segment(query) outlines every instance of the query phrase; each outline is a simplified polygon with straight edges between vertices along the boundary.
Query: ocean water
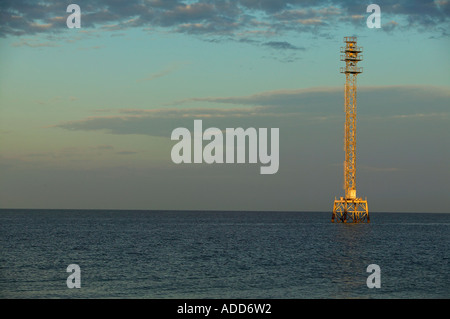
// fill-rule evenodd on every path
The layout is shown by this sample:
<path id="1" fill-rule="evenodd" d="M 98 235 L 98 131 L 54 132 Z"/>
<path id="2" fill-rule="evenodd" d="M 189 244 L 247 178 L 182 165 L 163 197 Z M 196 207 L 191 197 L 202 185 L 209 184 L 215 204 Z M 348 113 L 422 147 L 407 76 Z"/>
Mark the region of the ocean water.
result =
<path id="1" fill-rule="evenodd" d="M 2 209 L 0 213 L 0 298 L 7 298 L 209 298 L 271 298 L 280 299 L 331 298 L 450 298 L 449 258 L 450 254 L 450 214 L 412 213 L 371 213 L 371 224 L 331 224 L 331 212 L 233 212 L 62 210 L 14 210 Z M 78 264 L 81 270 L 81 288 L 68 289 L 66 282 L 69 275 L 66 271 L 69 264 Z M 366 267 L 371 264 L 379 265 L 381 287 L 369 289 L 366 283 L 369 274 Z"/>

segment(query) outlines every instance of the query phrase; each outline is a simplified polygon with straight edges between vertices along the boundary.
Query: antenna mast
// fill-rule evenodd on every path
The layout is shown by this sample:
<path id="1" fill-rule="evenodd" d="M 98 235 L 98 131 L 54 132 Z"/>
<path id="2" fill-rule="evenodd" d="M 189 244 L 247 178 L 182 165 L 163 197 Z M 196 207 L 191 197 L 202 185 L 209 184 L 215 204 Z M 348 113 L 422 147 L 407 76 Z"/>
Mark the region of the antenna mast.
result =
<path id="1" fill-rule="evenodd" d="M 340 72 L 345 74 L 346 78 L 345 89 L 345 112 L 344 143 L 345 160 L 344 161 L 344 186 L 345 196 L 340 198 L 339 200 L 335 198 L 333 209 L 332 222 L 352 222 L 356 223 L 361 222 L 370 222 L 368 211 L 367 199 L 356 198 L 356 182 L 355 178 L 356 168 L 356 117 L 357 75 L 363 72 L 363 68 L 357 66 L 358 62 L 362 61 L 363 56 L 361 55 L 363 48 L 357 46 L 357 37 L 344 37 L 345 47 L 341 47 L 341 61 L 345 61 L 346 65 L 340 68 Z"/>

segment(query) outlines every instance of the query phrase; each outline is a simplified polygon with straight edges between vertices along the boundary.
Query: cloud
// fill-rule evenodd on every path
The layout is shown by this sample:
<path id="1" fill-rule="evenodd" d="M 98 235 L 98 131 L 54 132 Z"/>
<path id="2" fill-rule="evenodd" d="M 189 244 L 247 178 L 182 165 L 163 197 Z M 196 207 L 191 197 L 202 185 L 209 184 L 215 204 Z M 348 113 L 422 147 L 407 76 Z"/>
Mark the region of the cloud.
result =
<path id="1" fill-rule="evenodd" d="M 58 96 L 54 96 L 54 97 L 48 99 L 44 101 L 42 100 L 35 100 L 34 102 L 41 105 L 55 105 L 60 103 L 64 101 L 67 101 L 74 102 L 78 100 L 78 98 L 73 96 L 65 97 Z"/>
<path id="2" fill-rule="evenodd" d="M 391 118 L 396 119 L 419 119 L 423 118 L 424 119 L 429 118 L 444 119 L 448 119 L 449 117 L 449 113 L 436 113 L 433 112 L 429 113 L 421 113 L 409 114 L 395 115 L 391 116 Z"/>
<path id="3" fill-rule="evenodd" d="M 120 152 L 116 152 L 116 154 L 121 155 L 133 155 L 139 153 L 135 151 L 118 151 Z"/>
<path id="4" fill-rule="evenodd" d="M 115 148 L 111 145 L 107 145 L 103 144 L 104 145 L 99 145 L 92 147 L 92 149 L 99 150 L 112 150 Z"/>
<path id="5" fill-rule="evenodd" d="M 118 1 L 99 0 L 95 1 L 80 0 L 76 3 L 81 7 L 82 21 L 82 28 L 90 29 L 99 27 L 106 30 L 115 31 L 138 27 L 145 28 L 164 28 L 170 31 L 212 36 L 230 35 L 234 40 L 239 40 L 238 34 L 246 33 L 261 34 L 275 33 L 279 35 L 286 31 L 316 32 L 324 27 L 328 30 L 340 22 L 354 23 L 364 27 L 367 3 L 355 0 L 349 1 L 325 0 L 314 1 L 310 0 L 240 0 L 232 1 L 216 0 L 185 1 L 177 0 L 140 0 Z M 56 33 L 66 29 L 67 3 L 54 0 L 36 1 L 17 0 L 13 1 L 1 1 L 0 6 L 0 37 L 11 36 L 30 35 L 42 33 Z M 448 28 L 450 9 L 449 1 L 389 0 L 382 3 L 382 14 L 398 21 L 404 21 L 404 27 L 413 28 L 420 30 L 444 30 Z M 386 27 L 392 28 L 392 24 Z"/>
<path id="6" fill-rule="evenodd" d="M 203 119 L 210 126 L 218 127 L 222 129 L 228 127 L 288 127 L 293 130 L 301 125 L 309 126 L 315 123 L 327 121 L 334 125 L 343 118 L 343 102 L 344 98 L 342 88 L 314 88 L 310 89 L 284 90 L 269 91 L 247 96 L 191 98 L 175 102 L 174 105 L 193 104 L 197 107 L 169 107 L 157 109 L 119 109 L 112 115 L 93 116 L 84 119 L 65 122 L 52 127 L 75 131 L 102 131 L 113 134 L 133 134 L 169 137 L 173 129 L 177 127 L 191 127 L 194 119 Z M 450 89 L 443 87 L 411 86 L 384 86 L 380 87 L 361 87 L 358 92 L 358 108 L 360 116 L 366 119 L 381 120 L 385 123 L 389 120 L 393 121 L 436 120 L 445 121 L 449 119 Z M 228 107 L 215 107 L 214 104 L 230 105 Z M 207 103 L 206 107 L 198 106 Z"/>
<path id="7" fill-rule="evenodd" d="M 383 24 L 382 29 L 382 30 L 387 32 L 391 32 L 397 28 L 399 24 L 397 22 L 393 21 L 389 21 L 388 23 Z"/>
<path id="8" fill-rule="evenodd" d="M 173 129 L 177 127 L 191 127 L 193 119 L 202 119 L 212 121 L 219 126 L 230 125 L 233 123 L 244 123 L 250 119 L 256 119 L 260 123 L 260 118 L 268 116 L 254 108 L 221 110 L 210 108 L 178 109 L 172 109 L 140 110 L 120 110 L 118 115 L 88 117 L 84 119 L 66 122 L 53 126 L 54 127 L 74 131 L 103 131 L 113 134 L 132 134 L 168 137 Z M 265 120 L 270 122 L 270 119 Z"/>
<path id="9" fill-rule="evenodd" d="M 359 167 L 362 171 L 363 170 L 374 172 L 395 172 L 400 170 L 399 168 L 393 167 L 376 167 L 364 165 L 359 165 Z"/>
<path id="10" fill-rule="evenodd" d="M 135 81 L 139 83 L 141 82 L 150 81 L 151 81 L 165 76 L 172 73 L 173 72 L 178 69 L 183 65 L 179 63 L 175 63 L 170 65 L 164 69 L 158 72 L 152 74 L 145 78 L 142 78 Z"/>
<path id="11" fill-rule="evenodd" d="M 296 112 L 300 110 L 304 112 L 326 114 L 339 114 L 342 110 L 341 105 L 343 105 L 344 93 L 342 87 L 319 87 L 305 89 L 283 90 L 268 91 L 247 96 L 190 98 L 175 102 L 175 104 L 181 104 L 197 102 L 203 102 L 270 107 L 270 109 L 285 113 Z M 397 116 L 423 113 L 425 104 L 427 112 L 448 112 L 447 104 L 450 99 L 450 92 L 447 87 L 441 87 L 410 85 L 406 86 L 398 85 L 396 86 L 382 86 L 362 87 L 358 88 L 358 103 L 364 107 L 364 112 L 371 115 L 387 115 Z M 417 103 L 422 100 L 424 104 Z"/>
<path id="12" fill-rule="evenodd" d="M 77 49 L 79 50 L 97 50 L 105 47 L 102 45 L 95 45 L 97 46 L 85 47 L 81 47 Z"/>
<path id="13" fill-rule="evenodd" d="M 34 48 L 47 47 L 56 47 L 60 45 L 55 44 L 57 43 L 46 41 L 48 42 L 40 42 L 35 39 L 21 39 L 21 40 L 12 44 L 13 47 L 21 47 L 25 46 Z"/>
<path id="14" fill-rule="evenodd" d="M 283 42 L 279 41 L 272 41 L 268 42 L 262 44 L 264 45 L 275 49 L 286 50 L 304 50 L 304 48 L 295 46 L 288 42 L 284 41 Z"/>

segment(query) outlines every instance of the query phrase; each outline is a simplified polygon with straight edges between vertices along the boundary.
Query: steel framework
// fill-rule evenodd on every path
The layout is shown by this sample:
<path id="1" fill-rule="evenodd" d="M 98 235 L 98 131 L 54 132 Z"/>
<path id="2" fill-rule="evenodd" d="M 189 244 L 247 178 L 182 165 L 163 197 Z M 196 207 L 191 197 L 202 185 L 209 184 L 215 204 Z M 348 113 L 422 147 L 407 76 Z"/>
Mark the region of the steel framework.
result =
<path id="1" fill-rule="evenodd" d="M 357 75 L 363 72 L 362 68 L 358 66 L 358 62 L 362 61 L 363 57 L 361 54 L 364 48 L 357 46 L 357 37 L 344 37 L 345 47 L 341 47 L 341 61 L 345 61 L 346 65 L 340 68 L 340 72 L 345 74 L 346 78 L 345 89 L 345 116 L 344 139 L 344 148 L 345 156 L 343 168 L 344 168 L 344 186 L 345 196 L 338 199 L 335 198 L 333 209 L 332 222 L 352 222 L 356 223 L 361 222 L 370 222 L 368 210 L 367 199 L 364 199 L 356 197 L 356 182 L 355 178 L 356 170 L 356 117 Z"/>

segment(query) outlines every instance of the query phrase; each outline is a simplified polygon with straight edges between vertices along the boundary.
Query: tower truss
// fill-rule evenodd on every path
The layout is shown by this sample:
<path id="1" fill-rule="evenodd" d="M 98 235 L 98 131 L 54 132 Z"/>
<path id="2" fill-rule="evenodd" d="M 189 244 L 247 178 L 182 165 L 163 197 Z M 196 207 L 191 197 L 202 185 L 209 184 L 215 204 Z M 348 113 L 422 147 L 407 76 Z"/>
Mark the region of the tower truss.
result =
<path id="1" fill-rule="evenodd" d="M 344 150 L 345 156 L 343 168 L 344 170 L 344 187 L 345 196 L 338 199 L 335 198 L 333 209 L 332 222 L 352 222 L 356 223 L 361 222 L 370 222 L 368 210 L 367 199 L 364 199 L 356 197 L 356 181 L 355 177 L 356 173 L 356 115 L 357 79 L 357 75 L 363 72 L 363 68 L 358 67 L 358 62 L 362 61 L 363 57 L 362 54 L 363 48 L 357 46 L 357 37 L 344 37 L 345 47 L 341 47 L 341 61 L 345 61 L 345 67 L 340 67 L 340 72 L 345 74 L 346 79 L 345 88 L 345 114 L 344 137 Z"/>

